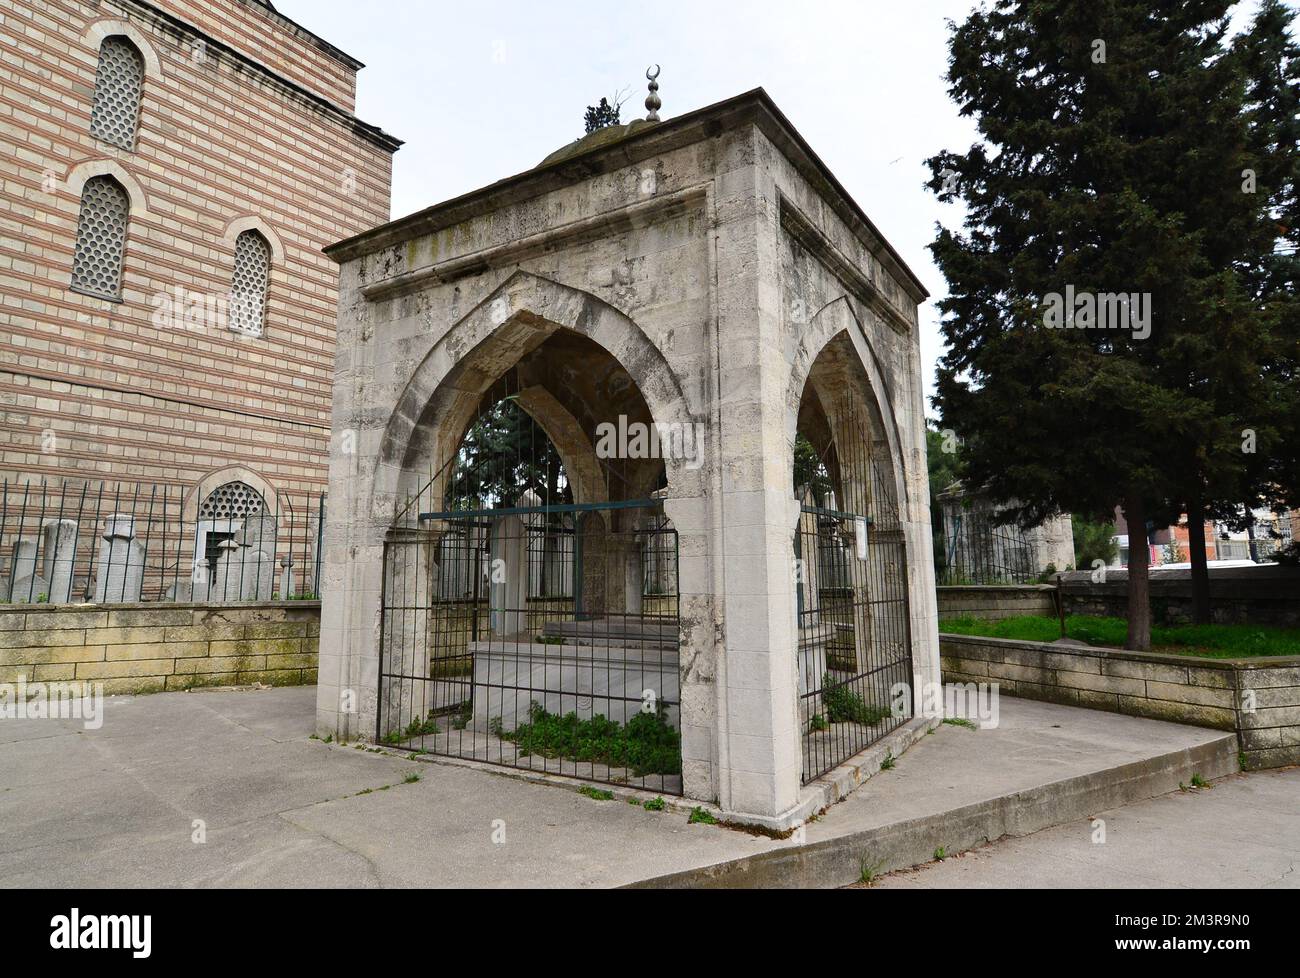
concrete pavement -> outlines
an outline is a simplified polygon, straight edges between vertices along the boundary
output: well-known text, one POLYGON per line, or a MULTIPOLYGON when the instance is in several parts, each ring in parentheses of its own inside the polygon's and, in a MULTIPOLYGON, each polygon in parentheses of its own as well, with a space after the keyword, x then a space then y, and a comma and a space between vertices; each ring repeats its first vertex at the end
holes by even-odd
POLYGON ((895 889, 966 888, 1235 888, 1300 889, 1300 767, 1230 776, 1207 788, 1175 793, 1019 838, 1005 839, 957 857, 890 875, 874 883, 872 888, 895 889), (1104 822, 1104 841, 1099 841, 1094 821, 1104 822))
MULTIPOLYGON (((77 721, 7 720, 0 723, 0 886, 209 886, 448 887, 676 885, 844 885, 858 878, 860 864, 889 870, 927 860, 938 843, 953 851, 1007 834, 1024 834, 1169 790, 1194 772, 1216 778, 1233 759, 1235 748, 1218 732, 1003 697, 999 728, 979 731, 944 725, 795 837, 781 841, 707 825, 689 825, 682 809, 657 812, 480 769, 311 741, 314 688, 181 693, 108 700, 103 729, 86 731, 77 721)), ((1295 838, 1294 824, 1281 816, 1260 834, 1288 829, 1295 838)), ((1280 791, 1296 796, 1295 781, 1283 781, 1280 791)))
POLYGON ((28 720, 0 722, 0 885, 44 887, 247 886, 285 887, 470 886, 614 886, 712 861, 745 855, 772 841, 702 825, 688 825, 681 813, 651 813, 623 802, 597 802, 571 791, 451 765, 425 763, 311 740, 315 688, 181 693, 107 700, 103 729, 87 731, 76 721, 28 720))

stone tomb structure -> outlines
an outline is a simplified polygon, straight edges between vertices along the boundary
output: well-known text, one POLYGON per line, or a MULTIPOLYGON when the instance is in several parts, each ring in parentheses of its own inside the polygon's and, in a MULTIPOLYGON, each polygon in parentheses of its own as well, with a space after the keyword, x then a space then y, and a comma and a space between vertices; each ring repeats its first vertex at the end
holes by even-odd
MULTIPOLYGON (((328 521, 324 536, 318 733, 413 746, 423 736, 436 752, 486 726, 501 735, 525 720, 516 707, 483 704, 487 689, 521 688, 541 710, 628 722, 627 693, 642 684, 673 707, 664 720, 680 739, 680 766, 664 789, 716 804, 736 819, 783 829, 809 815, 807 739, 854 728, 860 746, 911 717, 925 684, 940 681, 917 317, 927 292, 767 95, 760 89, 676 118, 605 130, 562 149, 536 168, 328 248, 342 268, 328 521), (572 541, 550 552, 571 556, 564 607, 543 606, 525 568, 491 578, 492 560, 522 553, 530 520, 554 514, 504 499, 482 501, 483 513, 452 512, 446 483, 474 417, 508 389, 563 458, 572 541), (449 594, 471 591, 482 567, 487 593, 464 608, 459 671, 440 660, 449 594), (668 443, 655 459, 602 449, 602 433, 653 424, 668 443), (795 544, 802 526, 854 570, 832 573, 825 555, 801 578, 795 544), (817 499, 796 485, 796 445, 816 451, 831 489, 817 499), (482 538, 488 553, 439 568, 450 541, 482 538), (871 713, 882 701, 854 682, 866 677, 896 699, 892 715, 871 713), (673 543, 646 558, 648 520, 673 543), (456 711, 428 709, 453 684, 456 711), (647 657, 654 667, 623 676, 647 657)), ((581 776, 623 781, 612 765, 577 769, 581 776)))

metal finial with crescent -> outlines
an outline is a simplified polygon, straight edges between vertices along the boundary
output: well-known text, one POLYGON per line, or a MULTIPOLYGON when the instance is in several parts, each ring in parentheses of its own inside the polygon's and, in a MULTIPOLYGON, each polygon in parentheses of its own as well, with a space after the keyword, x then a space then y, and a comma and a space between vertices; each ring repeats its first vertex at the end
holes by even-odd
POLYGON ((652 69, 647 69, 646 76, 649 82, 649 94, 645 102, 648 112, 646 120, 652 122, 660 121, 658 110, 662 107, 662 102, 657 93, 659 88, 657 80, 661 70, 660 65, 655 64, 652 69))

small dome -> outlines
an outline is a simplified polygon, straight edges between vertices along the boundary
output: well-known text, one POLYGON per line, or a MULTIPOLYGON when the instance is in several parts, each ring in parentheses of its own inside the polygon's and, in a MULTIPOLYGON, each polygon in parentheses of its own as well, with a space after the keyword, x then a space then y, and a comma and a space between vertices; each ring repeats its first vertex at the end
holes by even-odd
POLYGON ((543 166, 576 156, 587 151, 612 144, 645 128, 656 124, 643 119, 626 124, 604 127, 566 145, 547 156, 538 166, 543 166))

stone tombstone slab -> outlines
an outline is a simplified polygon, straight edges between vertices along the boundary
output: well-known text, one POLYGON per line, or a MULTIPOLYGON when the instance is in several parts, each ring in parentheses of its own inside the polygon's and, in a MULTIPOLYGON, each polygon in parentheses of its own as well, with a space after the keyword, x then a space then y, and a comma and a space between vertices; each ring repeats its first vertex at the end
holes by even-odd
POLYGON ((276 548, 278 520, 274 515, 262 512, 246 516, 235 538, 241 546, 251 547, 272 554, 276 548))
MULTIPOLYGON (((557 716, 573 712, 584 721, 598 715, 625 725, 643 710, 644 691, 653 690, 662 700, 675 704, 680 701, 679 655, 658 650, 588 644, 549 644, 495 641, 470 643, 474 674, 472 730, 486 733, 499 724, 510 731, 527 722, 533 702, 557 716)), ((680 729, 680 708, 675 705, 665 708, 665 721, 675 729, 680 729)))
POLYGON ((281 600, 287 600, 294 595, 295 587, 295 581, 293 569, 294 562, 291 556, 285 555, 280 558, 281 570, 279 588, 279 595, 281 600))
POLYGON ((815 507, 815 501, 811 490, 806 490, 803 496, 797 527, 798 542, 800 550, 800 593, 802 601, 800 627, 815 625, 819 621, 821 585, 821 539, 818 514, 803 511, 802 506, 815 507))
POLYGON ((41 548, 43 575, 48 583, 49 602, 53 604, 66 604, 71 602, 78 530, 78 522, 67 519, 49 519, 43 524, 41 548))
POLYGON ((580 565, 580 592, 576 605, 577 616, 581 621, 604 617, 609 612, 607 589, 608 578, 607 557, 609 535, 604 514, 597 512, 585 512, 580 515, 577 524, 577 537, 575 545, 580 565))
POLYGON ((145 546, 136 537, 134 516, 114 513, 107 518, 100 543, 97 563, 95 603, 134 603, 140 600, 145 562, 145 546))
POLYGON ((643 536, 639 534, 634 538, 629 540, 629 545, 624 552, 624 609, 629 616, 640 616, 643 610, 643 598, 645 590, 645 541, 643 536))
POLYGON ((240 601, 244 582, 244 557, 246 550, 233 538, 222 541, 218 546, 219 554, 216 567, 211 576, 208 591, 208 599, 224 602, 235 602, 240 601))
POLYGON ((227 588, 227 600, 246 601, 265 601, 271 599, 275 583, 275 555, 278 523, 275 516, 267 513, 256 513, 246 517, 234 539, 239 546, 239 552, 232 554, 231 561, 238 561, 238 594, 231 597, 227 588))
POLYGON ((48 581, 37 573, 37 555, 38 545, 36 540, 20 540, 15 544, 10 577, 5 583, 4 596, 7 601, 16 604, 37 603, 48 599, 48 581))
POLYGON ((489 591, 490 625, 493 635, 510 636, 521 634, 527 627, 527 601, 529 580, 526 525, 516 514, 495 520, 491 530, 490 545, 490 579, 489 591))
POLYGON ((272 598, 276 577, 276 562, 273 555, 254 548, 243 548, 240 570, 241 578, 238 601, 266 601, 272 598))

